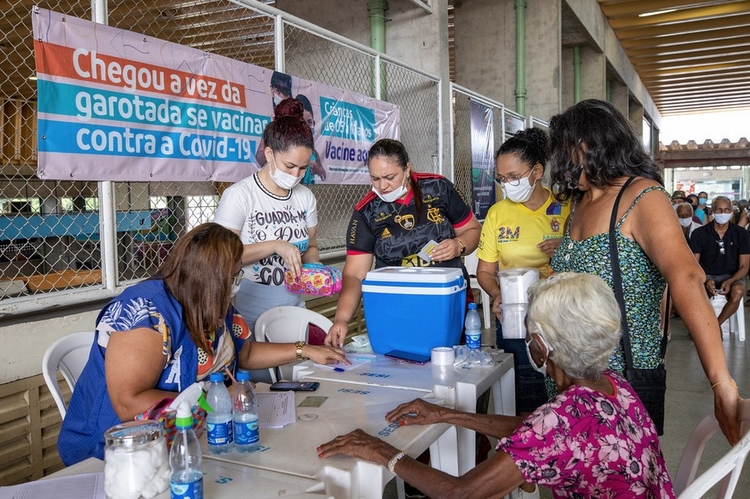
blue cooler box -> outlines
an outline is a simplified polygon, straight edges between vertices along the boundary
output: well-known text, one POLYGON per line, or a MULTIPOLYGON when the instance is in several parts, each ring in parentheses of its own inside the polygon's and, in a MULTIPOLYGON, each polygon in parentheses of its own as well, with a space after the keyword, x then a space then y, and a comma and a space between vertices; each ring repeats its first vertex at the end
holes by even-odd
POLYGON ((365 319, 369 337, 373 350, 377 353, 385 354, 392 350, 400 350, 429 356, 433 347, 458 345, 463 327, 466 303, 466 284, 461 269, 432 267, 423 268, 405 267, 385 267, 368 272, 362 286, 365 319))

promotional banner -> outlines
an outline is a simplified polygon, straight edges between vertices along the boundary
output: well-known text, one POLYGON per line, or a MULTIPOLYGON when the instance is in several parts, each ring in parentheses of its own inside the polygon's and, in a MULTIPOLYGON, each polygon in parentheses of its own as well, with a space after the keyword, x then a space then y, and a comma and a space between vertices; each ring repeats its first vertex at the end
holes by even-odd
POLYGON ((470 98, 471 147, 472 157, 472 207, 476 218, 483 221, 489 209, 495 201, 494 164, 493 156, 494 152, 493 116, 492 109, 470 98))
POLYGON ((387 102, 147 36, 37 8, 32 12, 37 79, 39 147, 37 175, 43 179, 137 181, 237 181, 257 171, 266 161, 261 147, 263 130, 273 117, 273 108, 282 98, 295 97, 303 102, 305 120, 313 130, 315 146, 307 183, 369 184, 366 162, 368 149, 378 138, 399 138, 399 107, 387 102))

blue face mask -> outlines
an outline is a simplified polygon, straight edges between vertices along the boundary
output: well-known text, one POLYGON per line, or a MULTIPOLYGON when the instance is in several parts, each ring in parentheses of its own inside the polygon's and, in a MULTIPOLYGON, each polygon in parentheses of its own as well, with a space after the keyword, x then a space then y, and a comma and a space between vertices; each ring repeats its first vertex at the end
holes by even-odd
POLYGON ((705 206, 707 203, 707 198, 699 198, 699 205, 701 206, 705 206))

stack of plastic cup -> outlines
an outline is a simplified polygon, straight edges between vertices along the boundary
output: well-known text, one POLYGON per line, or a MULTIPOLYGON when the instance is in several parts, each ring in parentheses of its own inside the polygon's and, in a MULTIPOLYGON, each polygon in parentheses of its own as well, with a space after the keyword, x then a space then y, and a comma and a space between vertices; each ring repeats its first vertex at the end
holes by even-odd
POLYGON ((530 286, 539 280, 539 268, 514 268, 501 270, 497 273, 501 291, 502 301, 501 305, 503 337, 507 339, 522 339, 526 337, 525 319, 528 303, 528 290, 530 286))

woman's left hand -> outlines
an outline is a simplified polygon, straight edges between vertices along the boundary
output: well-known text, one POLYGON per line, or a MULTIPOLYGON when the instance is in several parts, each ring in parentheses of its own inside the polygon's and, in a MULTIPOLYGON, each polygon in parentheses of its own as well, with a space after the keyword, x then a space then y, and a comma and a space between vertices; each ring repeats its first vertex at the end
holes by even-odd
POLYGON ((326 345, 312 345, 306 344, 303 348, 302 356, 308 358, 318 364, 332 364, 338 362, 348 365, 351 363, 346 359, 344 351, 340 348, 326 345))
POLYGON ((400 451, 380 439, 370 436, 359 428, 347 434, 338 436, 329 442, 320 445, 317 449, 319 458, 325 458, 337 455, 344 455, 374 462, 381 465, 386 466, 389 460, 400 451))

